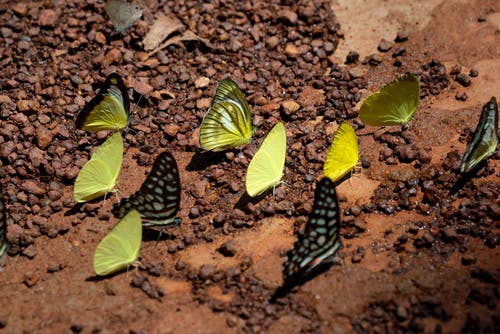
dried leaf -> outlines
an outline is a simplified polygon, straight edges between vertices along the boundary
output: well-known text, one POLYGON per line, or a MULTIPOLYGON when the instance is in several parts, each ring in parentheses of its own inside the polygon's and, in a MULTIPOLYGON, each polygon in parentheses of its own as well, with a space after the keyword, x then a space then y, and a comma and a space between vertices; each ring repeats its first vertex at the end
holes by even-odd
POLYGON ((178 36, 174 36, 163 43, 154 50, 149 53, 149 57, 150 56, 163 49, 173 44, 180 45, 182 45, 182 42, 187 41, 198 41, 204 44, 208 47, 212 49, 217 49, 215 48, 217 47, 210 43, 209 39, 202 38, 197 35, 191 31, 187 30, 182 34, 178 36))
POLYGON ((162 41, 174 32, 179 31, 185 27, 176 17, 163 16, 156 20, 149 31, 146 35, 143 41, 144 49, 147 51, 152 50, 158 47, 162 41))

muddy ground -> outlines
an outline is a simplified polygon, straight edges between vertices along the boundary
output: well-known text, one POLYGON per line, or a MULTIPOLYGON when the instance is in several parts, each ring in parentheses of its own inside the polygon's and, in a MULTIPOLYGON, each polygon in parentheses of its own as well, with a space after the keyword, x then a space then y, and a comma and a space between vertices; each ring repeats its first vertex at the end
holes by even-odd
POLYGON ((123 34, 115 33, 100 1, 71 1, 3 2, 0 11, 0 175, 8 216, 9 254, 0 259, 0 332, 11 333, 269 333, 500 332, 499 207, 499 156, 496 152, 473 178, 462 180, 457 170, 466 145, 476 125, 482 106, 500 91, 500 4, 495 0, 357 1, 207 2, 145 0, 143 18, 123 34), (322 165, 337 123, 347 119, 358 133, 362 167, 338 187, 342 219, 340 235, 343 246, 333 267, 272 304, 269 299, 281 282, 281 267, 287 252, 311 211, 315 182, 322 177, 322 165), (95 247, 116 222, 110 212, 112 204, 138 189, 159 152, 170 150, 178 161, 182 183, 181 224, 160 234, 146 230, 140 256, 141 266, 103 279, 95 276, 91 263, 95 247), (111 71, 123 75, 132 97, 131 124, 124 132, 126 148, 116 194, 78 207, 72 198, 73 182, 79 170, 108 133, 91 134, 75 129, 74 118, 111 71), (197 147, 198 127, 220 80, 228 76, 239 83, 248 98, 258 130, 248 147, 218 154, 208 154, 197 147), (356 116, 361 102, 367 95, 406 71, 419 75, 422 101, 413 121, 406 129, 365 127, 356 116), (259 200, 249 200, 243 193, 246 166, 268 130, 280 119, 286 124, 288 147, 283 184, 259 200), (183 27, 177 36, 188 29, 202 39, 173 44, 149 57, 141 43, 154 20, 166 14, 179 19, 183 27))

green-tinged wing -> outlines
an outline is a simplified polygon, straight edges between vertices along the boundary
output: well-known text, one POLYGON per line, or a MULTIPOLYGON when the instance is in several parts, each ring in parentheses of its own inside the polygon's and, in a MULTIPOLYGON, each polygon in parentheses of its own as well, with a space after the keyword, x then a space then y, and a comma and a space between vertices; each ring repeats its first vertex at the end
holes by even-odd
POLYGON ((205 115, 200 128, 200 145, 204 150, 220 151, 240 146, 246 144, 250 141, 253 134, 252 115, 248 104, 242 92, 236 83, 229 79, 223 79, 218 87, 214 99, 210 108, 205 115))
POLYGON ((372 94, 364 101, 360 109, 359 117, 365 124, 377 126, 402 125, 411 120, 419 104, 420 96, 419 80, 414 74, 406 74, 384 86, 380 91, 372 94))
POLYGON ((134 262, 138 258, 142 237, 142 227, 140 215, 136 210, 131 210, 111 231, 110 233, 103 238, 97 247, 94 255, 93 264, 96 274, 102 276, 110 274, 126 268, 134 262))
POLYGON ((85 131, 94 132, 104 130, 121 130, 127 125, 129 114, 130 103, 128 94, 122 78, 117 73, 113 73, 108 76, 99 92, 83 109, 78 115, 76 121, 76 127, 85 131))
POLYGON ((469 172, 475 168, 481 161, 485 159, 495 151, 498 143, 497 128, 498 130, 498 106, 495 97, 492 97, 488 103, 484 105, 482 111, 480 119, 476 129, 474 133, 472 141, 467 146, 466 151, 462 159, 460 167, 460 173, 469 172))
POLYGON ((286 154, 286 131, 283 123, 279 122, 272 129, 262 143, 260 148, 255 154, 250 163, 247 170, 246 181, 246 192, 252 197, 258 196, 268 189, 278 184, 282 178, 286 154))
POLYGON ((334 182, 335 182, 341 179, 355 167, 359 158, 358 143, 356 135, 352 126, 348 123, 344 121, 338 129, 334 136, 332 144, 326 158, 324 165, 324 175, 329 178, 334 182))
POLYGON ((235 103, 231 101, 223 101, 211 107, 211 108, 204 117, 200 130, 200 144, 203 149, 214 151, 220 151, 240 146, 248 143, 251 139, 253 133, 251 122, 249 123, 242 109, 235 103))
POLYGON ((74 187, 74 197, 76 202, 85 202, 101 196, 113 190, 120 171, 123 155, 123 141, 120 133, 117 132, 105 141, 95 152, 87 163, 83 166, 76 179, 74 187))
POLYGON ((6 239, 7 227, 7 218, 6 213, 5 204, 3 200, 3 193, 0 184, 0 258, 5 254, 8 249, 8 244, 6 239))

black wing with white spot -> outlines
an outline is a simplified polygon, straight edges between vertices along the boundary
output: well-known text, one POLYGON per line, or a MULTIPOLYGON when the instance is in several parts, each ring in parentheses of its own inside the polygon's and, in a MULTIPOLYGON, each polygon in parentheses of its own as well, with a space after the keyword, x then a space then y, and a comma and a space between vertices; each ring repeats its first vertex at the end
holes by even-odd
POLYGON ((168 152, 163 152, 157 158, 154 163, 151 171, 139 190, 129 197, 122 200, 118 203, 115 203, 112 210, 115 217, 120 219, 132 209, 136 209, 140 213, 142 220, 142 225, 146 227, 159 226, 165 226, 177 222, 175 215, 179 209, 180 205, 180 181, 179 174, 176 162, 173 156, 168 152))
POLYGON ((8 248, 8 244, 6 240, 7 221, 5 206, 2 195, 3 195, 1 187, 0 188, 0 258, 5 254, 8 248))
POLYGON ((283 288, 289 287, 290 288, 302 281, 306 280, 309 276, 319 265, 327 263, 330 258, 341 246, 338 236, 340 219, 338 204, 334 184, 329 178, 323 178, 317 186, 315 193, 315 199, 313 209, 307 222, 303 234, 298 237, 293 247, 287 254, 287 259, 284 264, 283 269, 283 277, 284 281, 283 288))

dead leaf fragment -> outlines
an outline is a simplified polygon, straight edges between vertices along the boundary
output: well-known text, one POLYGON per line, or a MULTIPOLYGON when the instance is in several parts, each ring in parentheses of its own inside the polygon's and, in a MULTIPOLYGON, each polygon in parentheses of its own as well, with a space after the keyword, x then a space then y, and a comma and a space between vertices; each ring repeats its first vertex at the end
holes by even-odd
POLYGON ((156 20, 149 31, 146 35, 143 41, 144 49, 147 51, 152 50, 158 47, 158 45, 170 35, 174 32, 179 31, 185 27, 176 17, 164 16, 156 20))

